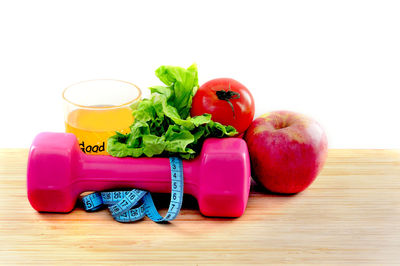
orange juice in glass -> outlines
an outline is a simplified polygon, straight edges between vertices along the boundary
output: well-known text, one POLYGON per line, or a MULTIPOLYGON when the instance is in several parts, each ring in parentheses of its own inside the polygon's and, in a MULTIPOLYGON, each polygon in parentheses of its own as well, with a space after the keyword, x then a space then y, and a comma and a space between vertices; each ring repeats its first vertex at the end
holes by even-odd
POLYGON ((140 100, 141 92, 139 88, 133 84, 124 81, 103 79, 98 80, 84 81, 73 85, 66 88, 63 93, 66 132, 75 134, 78 140, 81 150, 88 154, 109 154, 106 152, 107 144, 107 139, 117 131, 124 134, 130 131, 129 127, 133 123, 132 108, 140 100))

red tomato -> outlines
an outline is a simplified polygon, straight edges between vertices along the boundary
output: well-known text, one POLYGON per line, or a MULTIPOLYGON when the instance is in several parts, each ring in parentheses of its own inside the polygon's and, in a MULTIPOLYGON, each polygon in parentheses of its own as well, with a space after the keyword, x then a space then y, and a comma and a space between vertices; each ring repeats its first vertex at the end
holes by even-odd
POLYGON ((255 111, 254 100, 249 90, 243 85, 234 79, 228 78, 217 78, 209 81, 203 84, 198 90, 193 99, 191 111, 191 117, 207 113, 212 114, 212 120, 220 123, 224 125, 232 125, 239 133, 243 133, 249 126, 253 120, 255 111))

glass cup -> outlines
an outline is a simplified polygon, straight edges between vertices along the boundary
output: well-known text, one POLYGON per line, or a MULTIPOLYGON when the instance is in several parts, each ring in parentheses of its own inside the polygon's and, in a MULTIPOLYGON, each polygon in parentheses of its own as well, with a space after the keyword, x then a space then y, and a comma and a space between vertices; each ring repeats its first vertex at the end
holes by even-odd
POLYGON ((76 135, 80 147, 82 151, 88 154, 107 154, 107 139, 117 131, 124 134, 130 131, 129 127, 133 122, 132 110, 140 100, 141 96, 141 90, 135 85, 125 81, 106 79, 93 80, 80 82, 67 87, 63 92, 65 123, 65 131, 76 135))

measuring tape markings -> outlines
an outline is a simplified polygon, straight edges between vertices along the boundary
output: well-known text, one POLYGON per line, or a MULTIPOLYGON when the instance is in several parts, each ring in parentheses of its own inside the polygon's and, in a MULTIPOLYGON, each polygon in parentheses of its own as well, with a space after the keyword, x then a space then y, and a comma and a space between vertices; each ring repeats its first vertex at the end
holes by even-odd
POLYGON ((145 210, 143 204, 139 207, 135 208, 129 210, 118 216, 117 216, 113 218, 119 222, 131 222, 139 220, 145 217, 146 215, 145 210))
POLYGON ((170 221, 176 218, 182 206, 184 186, 183 185, 183 168, 182 161, 178 158, 173 157, 169 158, 171 171, 171 198, 169 208, 165 217, 162 217, 158 212, 155 206, 150 193, 147 191, 136 189, 129 191, 97 192, 88 195, 82 198, 84 205, 85 211, 95 211, 100 209, 104 205, 112 205, 108 207, 114 219, 120 222, 132 222, 141 219, 147 215, 152 220, 156 222, 163 222, 170 221))
POLYGON ((136 205, 141 198, 148 192, 142 190, 134 189, 133 189, 126 195, 118 203, 113 205, 109 207, 109 209, 113 217, 116 217, 126 212, 136 205))
POLYGON ((91 212, 91 211, 95 211, 101 208, 103 204, 103 200, 99 193, 95 192, 86 196, 82 199, 84 204, 85 210, 91 212))
POLYGON ((122 200, 127 194, 128 196, 129 191, 116 191, 114 192, 100 192, 104 204, 108 205, 115 204, 122 200))

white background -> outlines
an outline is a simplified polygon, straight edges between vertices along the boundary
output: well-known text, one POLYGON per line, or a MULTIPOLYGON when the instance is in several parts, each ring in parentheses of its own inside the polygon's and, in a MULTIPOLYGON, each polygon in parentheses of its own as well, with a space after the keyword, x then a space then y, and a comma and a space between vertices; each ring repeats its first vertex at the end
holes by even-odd
POLYGON ((135 83, 148 95, 146 87, 160 83, 154 75, 154 69, 163 64, 187 66, 194 62, 198 63, 200 84, 217 77, 233 77, 248 87, 256 99, 256 116, 271 110, 286 109, 307 114, 318 120, 325 128, 328 134, 330 148, 400 148, 399 106, 400 72, 400 1, 163 1, 0 1, 0 147, 28 147, 36 134, 42 131, 64 131, 61 91, 67 86, 78 81, 99 78, 121 79, 135 83))

